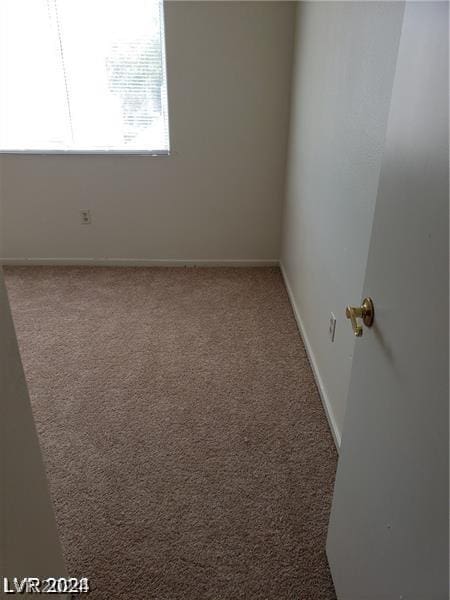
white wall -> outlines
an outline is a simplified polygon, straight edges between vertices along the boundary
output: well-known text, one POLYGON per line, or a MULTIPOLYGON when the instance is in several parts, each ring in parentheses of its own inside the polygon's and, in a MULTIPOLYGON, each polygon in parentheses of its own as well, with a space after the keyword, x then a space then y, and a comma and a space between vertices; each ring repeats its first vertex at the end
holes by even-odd
POLYGON ((380 168, 404 5, 400 2, 301 2, 298 8, 286 200, 284 215, 282 261, 285 276, 336 439, 339 444, 344 418, 355 338, 344 313, 346 304, 357 304, 361 298, 380 168), (328 336, 328 324, 331 311, 337 318, 335 342, 331 343, 328 336))
POLYGON ((43 156, 7 156, 2 158, 3 258, 43 258, 56 260, 102 258, 149 260, 167 259, 270 261, 279 257, 281 215, 288 128, 289 97, 295 4, 282 2, 171 2, 166 2, 166 25, 170 124, 173 153, 171 157, 43 156), (92 225, 80 225, 79 209, 92 209, 92 225))

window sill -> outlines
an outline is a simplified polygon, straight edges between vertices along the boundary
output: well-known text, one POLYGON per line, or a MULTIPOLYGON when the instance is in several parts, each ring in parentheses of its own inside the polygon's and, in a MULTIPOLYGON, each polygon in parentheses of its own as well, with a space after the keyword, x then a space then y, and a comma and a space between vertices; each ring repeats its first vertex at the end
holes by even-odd
POLYGON ((127 150, 0 150, 0 155, 7 155, 20 156, 24 155, 51 156, 89 156, 93 155, 98 156, 138 156, 153 157, 157 158, 162 157, 170 157, 174 152, 166 151, 127 150))

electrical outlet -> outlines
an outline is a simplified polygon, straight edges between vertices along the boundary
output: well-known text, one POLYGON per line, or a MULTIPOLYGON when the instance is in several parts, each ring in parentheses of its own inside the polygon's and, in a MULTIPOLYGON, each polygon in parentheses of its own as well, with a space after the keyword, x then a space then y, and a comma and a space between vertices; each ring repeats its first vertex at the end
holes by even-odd
POLYGON ((335 337, 336 321, 335 315, 332 313, 330 314, 329 325, 329 332, 330 342, 334 342, 335 337))
POLYGON ((82 210, 80 211, 81 219, 81 223, 84 224, 91 224, 91 215, 90 210, 82 210))

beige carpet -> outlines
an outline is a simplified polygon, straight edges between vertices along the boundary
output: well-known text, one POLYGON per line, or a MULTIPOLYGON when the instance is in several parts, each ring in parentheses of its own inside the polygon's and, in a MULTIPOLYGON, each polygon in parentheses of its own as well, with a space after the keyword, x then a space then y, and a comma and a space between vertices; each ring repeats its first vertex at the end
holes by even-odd
POLYGON ((336 460, 336 453, 279 270, 252 269, 42 268, 6 268, 6 279, 69 574, 89 577, 93 588, 91 599, 194 600, 330 600, 335 599, 324 550, 336 460))

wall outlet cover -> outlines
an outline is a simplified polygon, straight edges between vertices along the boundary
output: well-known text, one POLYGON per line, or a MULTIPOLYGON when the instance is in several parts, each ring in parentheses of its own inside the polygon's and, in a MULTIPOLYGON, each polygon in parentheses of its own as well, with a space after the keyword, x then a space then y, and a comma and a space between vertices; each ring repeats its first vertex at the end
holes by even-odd
POLYGON ((80 211, 81 221, 82 224, 90 224, 91 222, 91 215, 90 210, 86 209, 80 211))

